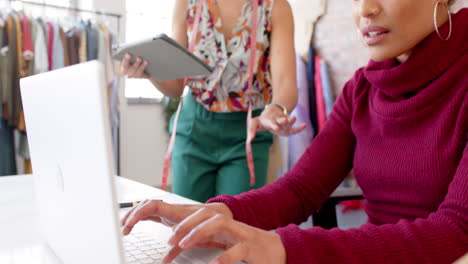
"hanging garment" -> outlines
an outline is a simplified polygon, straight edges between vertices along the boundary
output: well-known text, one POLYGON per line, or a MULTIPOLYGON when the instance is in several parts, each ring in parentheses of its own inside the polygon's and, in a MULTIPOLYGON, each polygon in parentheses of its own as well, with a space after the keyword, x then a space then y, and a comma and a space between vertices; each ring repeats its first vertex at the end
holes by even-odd
POLYGON ((9 35, 7 66, 7 76, 9 84, 8 89, 7 105, 8 105, 7 111, 8 121, 8 125, 11 127, 16 127, 18 124, 18 120, 20 112, 21 106, 21 101, 19 83, 20 73, 19 69, 21 68, 22 64, 20 64, 21 60, 20 60, 22 48, 22 40, 21 27, 20 20, 16 12, 11 12, 9 16, 11 24, 9 20, 8 27, 9 35))
POLYGON ((29 19, 31 35, 31 42, 32 48, 34 52, 33 60, 32 61, 31 72, 34 72, 34 67, 36 54, 35 45, 35 40, 37 36, 37 28, 35 24, 37 20, 31 17, 30 17, 27 19, 29 19))
POLYGON ((3 113, 3 85, 4 87, 3 78, 3 73, 5 65, 3 64, 4 62, 3 56, 1 52, 3 45, 4 35, 5 22, 3 18, 1 17, 1 13, 0 16, 0 120, 2 119, 3 113))
MULTIPOLYGON (((70 34, 66 34, 58 24, 50 22, 45 22, 41 19, 31 19, 23 13, 12 11, 4 17, 0 16, 0 121, 3 121, 0 128, 0 154, 1 162, 0 174, 4 173, 9 175, 16 174, 16 153, 25 159, 24 173, 31 173, 31 164, 29 158, 29 151, 20 94, 19 79, 25 77, 70 65, 74 59, 73 63, 84 62, 88 60, 88 53, 92 56, 97 57, 98 49, 98 29, 90 23, 77 25, 70 34), (15 150, 14 129, 18 129, 17 147, 15 150), (93 46, 88 52, 88 42, 93 46), (91 37, 88 40, 88 24, 91 37), (9 161, 13 161, 10 165, 6 166, 9 161)), ((110 49, 113 37, 105 27, 103 27, 103 46, 102 50, 106 60, 106 75, 109 79, 108 89, 115 158, 118 162, 118 130, 119 126, 118 99, 118 83, 114 81, 114 71, 111 58, 110 49)))
POLYGON ((110 115, 111 127, 113 146, 113 152, 114 156, 115 164, 120 164, 118 163, 119 159, 119 138, 120 118, 118 96, 118 91, 120 84, 120 78, 115 78, 115 80, 112 85, 111 87, 110 100, 110 115))
POLYGON ((7 63, 8 55, 8 22, 7 18, 2 20, 3 22, 2 30, 0 34, 2 35, 2 40, 0 43, 0 80, 1 86, 0 92, 1 96, 0 105, 1 112, 0 119, 8 119, 7 112, 7 107, 9 88, 10 86, 8 72, 8 61, 7 63))
POLYGON ((286 174, 289 170, 289 137, 278 137, 278 139, 282 155, 281 154, 282 160, 282 164, 281 169, 278 171, 277 178, 279 178, 286 174))
POLYGON ((3 91, 2 92, 2 118, 5 120, 9 120, 8 112, 11 111, 10 107, 12 107, 12 98, 11 93, 13 68, 13 60, 9 57, 11 56, 10 47, 11 37, 13 29, 12 25, 13 23, 12 17, 9 13, 6 16, 4 31, 4 36, 0 55, 2 56, 3 64, 4 67, 0 68, 0 71, 3 85, 2 86, 3 91))
POLYGON ((69 51, 68 46, 68 42, 66 38, 65 33, 62 27, 59 27, 59 31, 61 42, 63 47, 64 61, 64 65, 65 67, 70 66, 69 51))
POLYGON ((22 34, 23 39, 22 56, 21 55, 23 71, 24 77, 31 75, 33 71, 33 66, 35 53, 33 44, 32 33, 32 28, 30 20, 26 15, 22 14, 21 17, 21 24, 23 33, 22 34))
POLYGON ((53 65, 54 67, 53 61, 54 55, 54 29, 53 25, 49 22, 46 22, 45 25, 47 26, 48 40, 47 45, 48 43, 48 51, 49 67, 49 71, 53 70, 53 65))
POLYGON ((88 20, 88 24, 86 25, 87 41, 87 57, 88 61, 97 59, 98 55, 98 43, 99 33, 97 27, 92 24, 88 20))
POLYGON ((83 21, 79 24, 80 33, 80 37, 79 54, 79 62, 82 63, 87 61, 87 36, 86 27, 83 21))
POLYGON ((327 119, 332 110, 335 99, 335 98, 332 85, 328 66, 325 60, 323 60, 322 59, 320 71, 321 69, 321 74, 323 89, 323 94, 326 110, 326 115, 327 119))
POLYGON ((65 65, 64 53, 62 41, 61 42, 60 28, 58 24, 56 23, 52 23, 53 29, 53 37, 54 35, 53 42, 53 49, 52 47, 53 53, 53 69, 59 69, 64 67, 65 65))
MULTIPOLYGON (((112 135, 113 145, 114 156, 116 163, 114 164, 119 164, 119 134, 120 122, 119 99, 119 90, 121 78, 114 73, 114 80, 111 86, 109 93, 110 115, 112 135)), ((112 43, 117 40, 116 36, 110 33, 110 42, 112 43)), ((108 54, 110 57, 110 47, 108 47, 108 54)), ((114 71, 115 73, 115 68, 114 71)))
MULTIPOLYGON (((97 59, 104 65, 105 65, 106 59, 105 46, 106 48, 106 37, 101 25, 98 25, 98 50, 97 59)), ((105 71, 106 77, 106 83, 107 81, 107 71, 105 71)))
POLYGON ((318 130, 317 105, 316 100, 315 76, 315 51, 313 46, 311 44, 308 56, 307 70, 307 74, 309 94, 309 108, 311 124, 317 133, 318 130))
POLYGON ((34 41, 35 49, 38 52, 35 56, 35 63, 34 70, 36 73, 40 73, 48 71, 49 67, 48 41, 48 31, 47 26, 41 18, 39 18, 34 20, 34 24, 36 25, 37 33, 34 41))
MULTIPOLYGON (((34 62, 34 58, 35 52, 33 46, 32 36, 31 25, 30 19, 23 14, 21 14, 22 44, 22 51, 19 55, 18 59, 20 63, 20 78, 27 77, 33 74, 34 62)), ((22 103, 20 100, 20 110, 18 120, 17 128, 19 132, 18 145, 17 154, 24 159, 24 174, 30 174, 32 173, 28 143, 23 109, 22 108, 22 103)))
MULTIPOLYGON (((21 26, 20 30, 21 32, 21 39, 18 39, 18 55, 20 78, 24 78, 33 74, 34 60, 34 52, 31 29, 31 24, 29 18, 23 13, 19 15, 21 26)), ((21 133, 24 133, 26 129, 25 124, 24 114, 22 108, 22 102, 20 99, 19 104, 20 107, 18 119, 17 128, 21 133)), ((24 137, 20 137, 20 141, 25 140, 24 137)))
POLYGON ((105 26, 100 24, 98 27, 98 54, 97 56, 98 60, 102 62, 105 68, 106 80, 108 97, 109 99, 108 103, 111 123, 114 156, 116 163, 114 164, 118 164, 118 142, 119 136, 118 131, 120 124, 119 110, 118 103, 118 93, 119 81, 116 75, 114 70, 114 66, 111 53, 110 54, 113 39, 115 39, 110 32, 105 26))
POLYGON ((16 45, 17 45, 16 53, 18 65, 19 77, 21 78, 26 76, 25 71, 23 56, 23 48, 24 42, 23 44, 24 38, 24 34, 23 34, 20 14, 16 13, 13 17, 15 22, 16 34, 17 41, 16 45))
POLYGON ((99 43, 98 56, 99 61, 100 61, 104 64, 105 68, 106 78, 106 82, 109 86, 113 81, 115 76, 112 57, 110 53, 111 43, 111 38, 109 30, 103 25, 99 23, 98 27, 100 31, 99 43))
POLYGON ((69 53, 69 57, 70 65, 73 65, 79 63, 78 50, 80 41, 79 38, 79 33, 78 35, 76 31, 74 28, 72 29, 66 33, 67 43, 69 53))
POLYGON ((18 144, 16 152, 17 155, 23 159, 24 167, 22 174, 32 174, 32 170, 31 163, 30 158, 31 160, 29 149, 28 140, 27 136, 25 132, 20 132, 16 135, 18 135, 18 144))
POLYGON ((32 24, 32 28, 36 28, 35 29, 36 34, 34 34, 33 39, 35 53, 34 56, 34 66, 33 73, 36 74, 42 73, 48 71, 49 66, 48 61, 48 53, 47 48, 46 33, 40 21, 32 19, 34 20, 31 20, 32 24))
POLYGON ((291 169, 297 162, 304 153, 313 140, 314 134, 314 129, 310 121, 310 116, 308 98, 309 98, 308 91, 309 93, 307 78, 306 66, 299 54, 296 57, 297 80, 298 90, 298 102, 291 115, 297 117, 297 123, 305 123, 307 126, 305 130, 297 134, 290 136, 288 142, 289 142, 288 153, 288 168, 291 169))
POLYGON ((51 70, 53 66, 52 61, 53 52, 52 48, 53 42, 53 28, 50 27, 48 22, 42 19, 39 19, 40 23, 44 29, 46 42, 48 59, 48 63, 49 67, 48 69, 49 71, 51 70), (51 30, 52 28, 52 33, 51 34, 51 30))
POLYGON ((15 154, 14 147, 13 129, 8 126, 7 121, 0 118, 0 176, 16 175, 17 173, 15 154))
POLYGON ((318 127, 317 131, 320 132, 320 131, 323 127, 326 121, 326 115, 325 104, 323 94, 323 89, 321 71, 320 72, 322 58, 316 55, 315 60, 315 81, 316 95, 317 111, 318 123, 318 127))
MULTIPOLYGON (((16 150, 17 155, 21 157, 26 160, 29 160, 30 158, 29 148, 28 141, 26 133, 22 132, 18 133, 18 141, 17 152, 16 150)), ((31 173, 26 171, 25 174, 29 174, 31 173)))

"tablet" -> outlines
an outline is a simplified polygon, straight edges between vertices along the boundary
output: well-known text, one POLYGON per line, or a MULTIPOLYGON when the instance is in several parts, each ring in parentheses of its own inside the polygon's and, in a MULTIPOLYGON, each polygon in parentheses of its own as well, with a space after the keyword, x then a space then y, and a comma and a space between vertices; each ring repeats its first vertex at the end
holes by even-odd
POLYGON ((133 61, 138 56, 149 62, 145 72, 157 80, 162 81, 178 79, 186 77, 209 75, 214 69, 197 57, 170 37, 164 34, 157 35, 159 36, 132 43, 124 44, 113 47, 113 58, 121 61, 126 53, 131 53, 133 61))

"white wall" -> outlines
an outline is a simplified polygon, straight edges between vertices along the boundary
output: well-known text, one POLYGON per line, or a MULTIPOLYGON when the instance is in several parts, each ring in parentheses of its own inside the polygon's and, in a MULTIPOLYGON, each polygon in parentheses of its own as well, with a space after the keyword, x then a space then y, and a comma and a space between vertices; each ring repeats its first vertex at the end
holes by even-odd
MULTIPOLYGON (((134 104, 128 105, 125 98, 124 87, 121 87, 120 94, 121 125, 120 132, 120 175, 129 178, 154 186, 159 186, 161 182, 161 174, 163 166, 164 155, 167 148, 168 137, 165 131, 165 125, 162 113, 162 106, 158 104, 134 104)), ((118 13, 123 15, 120 26, 120 41, 124 41, 125 31, 125 22, 126 0, 82 0, 84 7, 106 12, 118 13)), ((115 20, 109 20, 110 24, 115 26, 115 20)))
MULTIPOLYGON (((91 9, 104 12, 120 14, 122 15, 122 19, 120 21, 120 40, 123 40, 123 36, 125 36, 125 0, 79 0, 82 7, 87 9, 91 9)), ((100 17, 100 19, 105 19, 109 25, 115 29, 117 20, 113 18, 100 17)))
POLYGON ((165 130, 165 122, 162 113, 162 106, 159 104, 131 104, 126 106, 121 117, 122 122, 121 133, 121 156, 120 160, 121 164, 121 175, 153 186, 160 186, 163 163, 168 141, 168 136, 165 130))

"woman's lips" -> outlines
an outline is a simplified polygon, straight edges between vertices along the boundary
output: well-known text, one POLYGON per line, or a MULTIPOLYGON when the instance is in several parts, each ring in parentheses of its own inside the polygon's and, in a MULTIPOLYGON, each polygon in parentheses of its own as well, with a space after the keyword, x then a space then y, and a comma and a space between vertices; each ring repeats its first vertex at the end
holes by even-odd
POLYGON ((365 42, 367 45, 372 46, 370 45, 375 45, 382 41, 388 34, 388 32, 380 32, 376 34, 374 33, 368 34, 364 36, 365 42))
POLYGON ((369 25, 362 30, 362 33, 364 37, 365 43, 370 46, 371 45, 375 45, 382 41, 388 34, 390 32, 387 29, 379 26, 373 25, 369 25))

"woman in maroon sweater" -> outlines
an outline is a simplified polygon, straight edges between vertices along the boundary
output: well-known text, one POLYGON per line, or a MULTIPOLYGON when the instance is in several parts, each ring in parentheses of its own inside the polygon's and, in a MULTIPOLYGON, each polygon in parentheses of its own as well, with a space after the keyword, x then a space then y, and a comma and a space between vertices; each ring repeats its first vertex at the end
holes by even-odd
POLYGON ((354 19, 373 58, 367 66, 358 70, 354 76, 345 86, 324 128, 295 167, 278 181, 266 187, 236 196, 221 196, 211 200, 208 205, 171 205, 157 201, 147 201, 134 208, 122 221, 124 234, 128 234, 139 220, 153 220, 176 226, 169 243, 175 246, 164 259, 169 262, 184 249, 203 245, 223 247, 227 250, 212 263, 234 263, 240 260, 255 263, 451 263, 468 251, 468 8, 449 15, 450 0, 354 0, 354 19), (296 226, 317 210, 352 169, 364 193, 369 222, 361 227, 344 231, 339 229, 326 230, 315 227, 304 231, 296 226))

